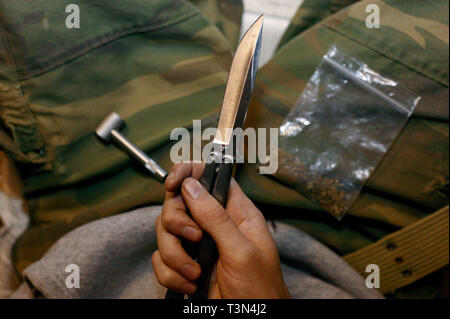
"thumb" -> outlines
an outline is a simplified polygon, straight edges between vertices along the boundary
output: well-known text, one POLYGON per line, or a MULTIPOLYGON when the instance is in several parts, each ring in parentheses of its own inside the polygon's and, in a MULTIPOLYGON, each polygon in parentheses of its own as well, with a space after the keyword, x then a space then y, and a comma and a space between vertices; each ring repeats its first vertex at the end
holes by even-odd
POLYGON ((201 184, 195 178, 188 178, 183 182, 181 192, 184 200, 192 216, 202 229, 204 230, 212 237, 216 244, 220 254, 234 251, 238 247, 249 244, 248 239, 244 236, 233 222, 226 211, 215 198, 211 196, 201 184))

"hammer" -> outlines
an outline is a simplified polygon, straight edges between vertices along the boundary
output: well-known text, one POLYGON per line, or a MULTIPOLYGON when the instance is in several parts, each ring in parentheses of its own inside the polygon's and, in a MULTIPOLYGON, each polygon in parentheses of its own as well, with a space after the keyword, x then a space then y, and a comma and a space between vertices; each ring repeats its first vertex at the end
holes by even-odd
POLYGON ((168 173, 153 160, 146 155, 146 154, 119 132, 125 125, 125 123, 121 117, 117 113, 113 112, 104 119, 97 128, 95 132, 100 139, 106 143, 110 143, 112 141, 138 162, 158 180, 163 183, 168 173))

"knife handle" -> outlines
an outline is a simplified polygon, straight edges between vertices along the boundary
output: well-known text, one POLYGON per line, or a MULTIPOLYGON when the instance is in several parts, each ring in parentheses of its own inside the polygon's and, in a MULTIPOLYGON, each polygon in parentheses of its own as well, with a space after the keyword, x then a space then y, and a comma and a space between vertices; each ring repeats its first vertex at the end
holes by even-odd
POLYGON ((232 175, 234 164, 233 162, 226 162, 219 164, 217 175, 214 185, 210 193, 223 207, 225 207, 228 193, 229 186, 232 175))
MULTIPOLYGON (((198 254, 197 261, 201 267, 202 272, 200 277, 197 281, 197 288, 194 294, 189 297, 189 299, 207 299, 210 282, 210 280, 214 265, 218 257, 217 249, 215 243, 209 234, 205 232, 203 238, 200 243, 200 249, 198 254)), ((225 207, 227 196, 233 168, 233 163, 220 163, 217 171, 217 175, 211 193, 214 198, 224 207, 225 207)))

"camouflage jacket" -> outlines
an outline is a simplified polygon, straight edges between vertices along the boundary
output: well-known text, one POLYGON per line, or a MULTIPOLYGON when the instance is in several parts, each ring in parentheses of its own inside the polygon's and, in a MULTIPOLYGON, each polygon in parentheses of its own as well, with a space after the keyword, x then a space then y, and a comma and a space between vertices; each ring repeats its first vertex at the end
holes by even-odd
MULTIPOLYGON (((126 135, 164 167, 169 168, 170 132, 175 127, 191 127, 193 119, 202 119, 205 124, 215 123, 223 96, 228 70, 239 33, 242 5, 240 0, 185 0, 155 1, 133 0, 122 2, 80 0, 81 29, 67 29, 65 25, 65 7, 72 1, 52 0, 40 1, 0 0, 0 145, 19 165, 32 221, 32 225, 15 245, 14 261, 18 272, 37 259, 62 235, 84 223, 143 205, 163 202, 163 190, 160 184, 130 165, 129 158, 112 146, 105 146, 94 137, 93 129, 111 110, 120 113, 127 123, 126 135)), ((381 0, 359 1, 305 0, 289 26, 274 57, 260 69, 246 124, 253 127, 278 127, 293 105, 326 51, 334 43, 378 71, 396 80, 421 96, 422 100, 405 128, 363 190, 359 198, 342 222, 338 222, 293 190, 271 178, 258 175, 254 164, 245 164, 237 170, 236 177, 248 196, 259 205, 268 217, 288 220, 343 255, 363 247, 396 230, 409 225, 448 203, 448 1, 409 1, 381 0), (381 29, 369 29, 365 26, 366 6, 371 3, 379 5, 381 12, 381 29)))

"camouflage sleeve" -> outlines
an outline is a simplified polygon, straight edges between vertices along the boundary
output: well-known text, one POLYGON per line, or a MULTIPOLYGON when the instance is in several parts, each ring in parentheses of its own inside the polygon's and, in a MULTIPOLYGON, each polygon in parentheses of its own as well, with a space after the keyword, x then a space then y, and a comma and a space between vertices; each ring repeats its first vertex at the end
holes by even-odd
POLYGON ((299 9, 291 20, 289 25, 278 45, 278 49, 277 50, 281 48, 293 38, 314 25, 347 6, 348 6, 360 0, 304 0, 299 9))

